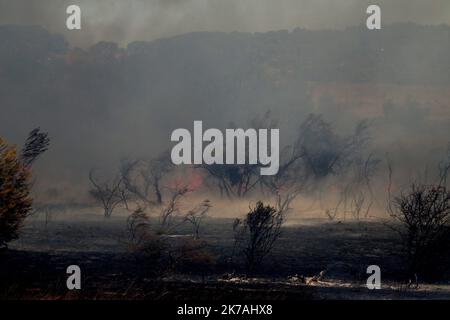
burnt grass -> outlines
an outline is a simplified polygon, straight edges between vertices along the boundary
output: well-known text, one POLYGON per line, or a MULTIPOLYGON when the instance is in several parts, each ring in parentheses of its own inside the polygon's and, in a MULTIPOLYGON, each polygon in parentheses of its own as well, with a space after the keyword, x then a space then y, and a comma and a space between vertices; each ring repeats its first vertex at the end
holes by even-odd
MULTIPOLYGON (((168 268, 166 260, 154 260, 130 253, 126 239, 125 218, 114 217, 107 219, 63 219, 47 222, 37 219, 30 221, 24 229, 20 239, 11 244, 9 249, 0 254, 0 299, 94 299, 207 300, 211 299, 254 300, 287 300, 320 299, 315 287, 303 285, 288 285, 287 278, 294 275, 310 277, 326 270, 326 279, 365 284, 367 266, 373 264, 380 265, 385 280, 404 281, 398 236, 382 222, 329 222, 324 220, 319 223, 313 221, 284 227, 282 234, 260 268, 251 276, 265 280, 259 282, 233 281, 221 281, 226 273, 229 278, 245 274, 244 264, 238 255, 233 255, 234 242, 231 219, 207 218, 201 229, 201 242, 210 262, 207 266, 193 263, 186 265, 168 268), (79 265, 82 271, 82 290, 68 291, 66 287, 66 268, 71 264, 79 265)), ((192 230, 189 225, 181 225, 172 231, 167 241, 174 247, 191 239, 192 230)), ((349 290, 335 288, 332 290, 349 290)))

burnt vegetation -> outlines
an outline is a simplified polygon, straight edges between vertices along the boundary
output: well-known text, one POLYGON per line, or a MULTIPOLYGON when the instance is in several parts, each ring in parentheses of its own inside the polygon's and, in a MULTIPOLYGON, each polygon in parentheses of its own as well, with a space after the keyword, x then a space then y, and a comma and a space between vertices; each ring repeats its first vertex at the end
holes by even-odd
POLYGON ((420 277, 431 279, 439 279, 445 270, 450 257, 450 193, 446 187, 438 185, 421 185, 413 184, 410 190, 399 196, 395 197, 393 201, 393 217, 401 223, 402 227, 398 229, 404 246, 408 275, 415 278, 420 277))
MULTIPOLYGON (((227 293, 233 297, 265 293, 264 297, 311 297, 302 290, 325 279, 331 279, 336 263, 347 280, 361 285, 366 280, 365 266, 380 263, 384 279, 414 288, 425 282, 450 279, 450 196, 447 176, 450 166, 448 161, 441 164, 437 181, 400 176, 396 181, 388 162, 389 181, 386 189, 383 155, 405 142, 405 148, 395 154, 398 166, 422 170, 423 160, 436 161, 438 147, 448 135, 448 120, 431 122, 427 107, 413 101, 385 103, 381 114, 369 121, 342 111, 333 100, 314 102, 309 89, 336 82, 393 86, 428 85, 448 86, 449 28, 398 24, 368 35, 353 27, 344 32, 296 30, 264 33, 197 33, 150 42, 133 42, 125 48, 104 41, 88 49, 70 48, 63 38, 36 27, 0 26, 0 61, 0 102, 2 113, 11 115, 2 123, 7 131, 30 120, 51 124, 54 114, 64 115, 65 125, 52 127, 62 159, 57 157, 48 166, 84 163, 83 179, 91 187, 82 190, 89 198, 83 205, 33 203, 31 171, 39 156, 49 148, 49 136, 38 129, 31 131, 21 151, 0 138, 0 289, 0 295, 9 296, 16 286, 8 281, 24 277, 23 291, 30 293, 37 278, 53 284, 55 273, 69 260, 86 262, 87 274, 94 274, 89 298, 103 298, 115 291, 114 298, 160 298, 227 293), (192 120, 201 115, 218 127, 242 110, 261 112, 257 117, 227 127, 276 128, 289 121, 290 130, 280 147, 280 170, 276 176, 260 176, 260 165, 207 165, 176 167, 171 162, 169 152, 153 148, 143 136, 166 134, 166 129, 192 120), (89 211, 89 218, 102 214, 92 224, 64 218, 63 211, 80 212, 89 211), (295 225, 297 218, 309 211, 326 221, 315 222, 295 225), (27 224, 33 211, 44 214, 45 235, 34 223, 27 224), (111 156, 107 143, 114 141, 123 154, 111 156), (70 152, 72 148, 97 160, 81 159, 70 152), (276 108, 280 121, 269 112, 263 114, 260 109, 276 108), (374 130, 394 138, 380 141, 374 130), (385 218, 382 222, 373 218, 376 210, 385 218), (81 137, 84 142, 81 146, 70 139, 81 137), (224 211, 234 218, 217 218, 224 211), (113 287, 97 292, 106 282, 113 287), (416 138, 424 143, 412 144, 411 150, 406 150, 416 138), (266 283, 252 283, 253 276, 266 283), (113 161, 119 162, 115 170, 110 170, 113 161), (273 284, 280 279, 290 284, 273 284), (29 110, 41 110, 29 117, 29 110), (97 132, 108 132, 107 139, 97 132), (389 54, 392 63, 384 63, 389 54), (132 127, 146 128, 135 132, 132 127), (144 154, 150 148, 153 155, 144 154)), ((58 296, 67 294, 65 286, 57 288, 58 296)), ((39 298, 54 298, 51 291, 39 298)))
MULTIPOLYGON (((262 177, 257 174, 259 166, 236 165, 231 167, 217 166, 214 170, 236 170, 238 184, 229 183, 224 193, 220 187, 225 183, 204 166, 179 169, 171 164, 166 152, 151 160, 123 160, 112 180, 101 176, 97 170, 91 170, 88 176, 91 186, 90 195, 101 208, 106 218, 127 215, 124 234, 120 241, 125 247, 136 277, 156 279, 179 276, 195 278, 206 284, 213 278, 226 282, 282 274, 293 270, 276 271, 280 250, 283 250, 284 234, 292 236, 291 230, 285 224, 299 201, 307 197, 315 198, 331 228, 338 228, 346 219, 356 221, 362 232, 376 199, 371 181, 380 168, 381 161, 374 156, 370 147, 370 124, 362 120, 349 135, 339 135, 322 116, 311 114, 300 124, 297 137, 292 144, 285 146, 281 154, 279 175, 262 177), (232 232, 220 241, 229 241, 228 249, 219 250, 208 229, 213 225, 209 215, 214 209, 213 200, 198 201, 199 189, 211 186, 215 186, 209 194, 218 199, 222 197, 231 201, 236 197, 249 203, 249 212, 226 226, 232 232), (321 198, 331 183, 336 189, 334 203, 321 198), (252 205, 254 197, 266 199, 252 205), (339 185, 335 184, 336 179, 343 181, 339 185)), ((415 288, 425 281, 433 281, 445 278, 450 260, 450 194, 447 189, 448 161, 441 164, 438 183, 413 183, 409 189, 400 189, 392 196, 392 169, 388 160, 389 183, 387 192, 388 209, 391 219, 390 227, 399 235, 394 241, 402 250, 389 252, 391 259, 401 261, 400 268, 388 269, 388 277, 399 279, 410 288, 415 288)), ((35 130, 30 133, 21 155, 17 156, 14 147, 2 143, 2 199, 8 199, 11 189, 16 191, 14 210, 2 200, 1 240, 2 246, 17 238, 24 219, 32 212, 29 175, 30 166, 39 155, 47 149, 49 141, 45 134, 35 130)), ((307 285, 322 281, 331 268, 329 264, 310 278, 298 274, 288 279, 307 285)), ((45 206, 37 206, 36 211, 48 212, 45 206)), ((46 213, 45 224, 52 224, 51 220, 46 213)), ((355 275, 359 272, 349 267, 355 275)))
POLYGON ((244 219, 236 219, 233 225, 233 229, 235 233, 235 246, 240 253, 244 255, 247 271, 252 274, 261 264, 263 260, 271 251, 276 241, 280 235, 283 221, 283 212, 277 210, 276 208, 269 205, 265 205, 261 202, 257 202, 255 207, 250 210, 244 219))

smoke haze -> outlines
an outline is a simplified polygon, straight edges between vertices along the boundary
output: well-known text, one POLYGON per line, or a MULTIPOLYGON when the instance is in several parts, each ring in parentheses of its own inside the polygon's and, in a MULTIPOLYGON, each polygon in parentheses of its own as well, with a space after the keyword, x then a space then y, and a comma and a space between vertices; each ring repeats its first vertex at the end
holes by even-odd
MULTIPOLYGON (((95 1, 85 0, 75 1, 61 0, 0 0, 0 24, 39 25, 53 32, 64 34, 72 45, 86 47, 94 44, 99 41, 112 41, 124 46, 133 41, 140 40, 147 41, 196 31, 251 32, 262 32, 285 29, 291 30, 297 27, 312 29, 339 29, 364 23, 366 16, 366 8, 374 1, 366 0, 277 0, 134 0, 99 0, 95 1), (66 9, 69 4, 78 4, 82 10, 82 31, 70 32, 65 29, 66 9)), ((383 25, 399 22, 410 22, 436 25, 450 23, 450 3, 446 0, 381 0, 376 2, 382 9, 383 25)))
MULTIPOLYGON (((65 9, 72 1, 45 0, 37 1, 0 1, 0 136, 20 145, 32 128, 39 127, 50 133, 51 148, 36 165, 36 177, 42 191, 58 190, 68 198, 86 194, 89 168, 98 167, 111 174, 116 171, 121 158, 152 157, 170 148, 170 133, 177 128, 192 128, 193 120, 203 120, 206 128, 247 127, 250 121, 269 112, 280 128, 281 145, 289 144, 296 137, 300 125, 309 113, 322 114, 338 135, 346 136, 361 119, 369 119, 372 130, 371 152, 383 160, 388 153, 404 183, 435 166, 445 157, 450 127, 450 3, 446 0, 423 1, 419 0, 377 1, 382 9, 382 31, 370 32, 363 26, 369 1, 345 0, 279 0, 220 0, 120 1, 116 0, 78 1, 82 9, 82 31, 65 30, 65 9)), ((385 173, 381 171, 379 185, 383 188, 385 173)))

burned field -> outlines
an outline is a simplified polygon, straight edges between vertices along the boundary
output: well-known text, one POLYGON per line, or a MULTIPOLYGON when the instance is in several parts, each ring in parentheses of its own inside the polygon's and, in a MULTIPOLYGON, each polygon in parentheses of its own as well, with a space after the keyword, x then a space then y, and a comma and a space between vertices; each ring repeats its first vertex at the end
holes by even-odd
POLYGON ((401 248, 398 244, 397 235, 382 221, 370 221, 362 222, 347 221, 305 220, 283 227, 280 237, 260 267, 250 275, 246 275, 243 260, 235 251, 233 238, 232 219, 206 218, 199 240, 194 241, 191 229, 184 225, 178 227, 166 236, 164 249, 166 256, 152 252, 147 255, 140 255, 131 251, 127 240, 126 219, 118 216, 106 220, 102 218, 74 219, 68 218, 45 221, 40 218, 30 219, 20 239, 11 244, 10 249, 2 255, 0 287, 2 299, 73 299, 208 300, 213 299, 276 300, 334 299, 411 299, 432 298, 445 299, 450 297, 450 287, 443 281, 430 285, 408 286, 403 276, 401 248), (367 265, 378 264, 382 271, 382 290, 368 290, 365 285, 367 265), (65 283, 67 278, 66 267, 72 264, 79 265, 82 271, 82 290, 68 291, 65 283))

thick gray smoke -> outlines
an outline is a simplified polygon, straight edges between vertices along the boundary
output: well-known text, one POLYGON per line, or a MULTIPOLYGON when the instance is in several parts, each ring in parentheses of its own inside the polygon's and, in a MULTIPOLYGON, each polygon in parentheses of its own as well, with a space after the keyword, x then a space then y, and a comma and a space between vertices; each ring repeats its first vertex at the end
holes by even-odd
MULTIPOLYGON (((364 21, 366 8, 375 1, 369 0, 199 0, 80 0, 75 2, 67 0, 0 0, 0 24, 39 25, 51 31, 64 34, 73 45, 85 47, 100 41, 113 41, 123 45, 136 40, 151 40, 196 31, 220 31, 261 32, 284 29, 290 30, 299 27, 311 29, 338 29, 360 24, 364 21), (79 32, 69 32, 65 29, 66 7, 74 3, 81 6, 83 17, 83 29, 79 32)), ((423 24, 450 24, 450 2, 446 0, 380 0, 375 2, 382 7, 383 23, 388 24, 398 22, 413 22, 423 24)))
POLYGON ((382 8, 383 30, 370 32, 363 26, 369 1, 347 0, 154 0, 121 0, 77 1, 82 9, 82 31, 65 30, 65 7, 74 1, 46 0, 0 0, 0 135, 19 145, 31 129, 38 126, 49 133, 52 140, 49 152, 43 156, 35 169, 41 190, 58 190, 66 196, 86 194, 89 168, 100 167, 110 173, 117 169, 120 159, 154 156, 171 147, 170 132, 181 127, 191 129, 194 120, 203 120, 206 127, 226 128, 249 125, 248 121, 262 116, 270 109, 273 120, 278 120, 281 144, 287 144, 294 138, 301 123, 309 113, 323 114, 338 135, 348 134, 359 120, 366 118, 372 123, 372 152, 383 160, 387 154, 404 176, 411 177, 435 166, 445 155, 450 125, 450 72, 450 2, 446 0, 416 0, 376 1, 382 8))

